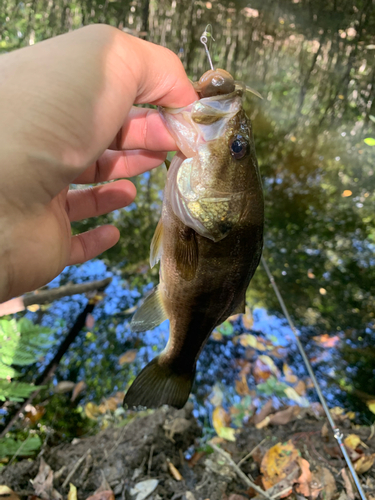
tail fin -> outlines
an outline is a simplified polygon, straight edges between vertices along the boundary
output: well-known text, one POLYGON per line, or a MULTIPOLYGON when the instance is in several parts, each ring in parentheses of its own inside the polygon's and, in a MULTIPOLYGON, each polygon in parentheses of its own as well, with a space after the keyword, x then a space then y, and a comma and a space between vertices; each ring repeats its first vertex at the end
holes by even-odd
POLYGON ((139 374, 129 389, 124 399, 124 408, 130 408, 139 407, 156 408, 165 404, 178 408, 182 408, 185 404, 188 398, 193 384, 195 373, 195 365, 191 372, 186 374, 180 374, 176 372, 168 366, 160 362, 160 357, 158 356, 149 363, 139 374))

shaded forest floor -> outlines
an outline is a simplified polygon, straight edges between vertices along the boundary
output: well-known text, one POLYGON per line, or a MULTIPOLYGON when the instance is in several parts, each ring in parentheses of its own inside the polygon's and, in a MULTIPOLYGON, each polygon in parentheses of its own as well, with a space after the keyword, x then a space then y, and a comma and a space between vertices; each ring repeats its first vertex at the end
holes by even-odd
MULTIPOLYGON (((288 498, 298 500, 305 498, 328 500, 353 500, 357 495, 335 440, 325 424, 325 420, 307 416, 284 425, 258 429, 253 426, 244 427, 233 442, 214 437, 215 450, 200 445, 201 430, 192 414, 192 407, 188 404, 183 410, 177 410, 162 408, 149 415, 135 418, 124 427, 108 428, 94 436, 49 448, 44 447, 36 460, 24 460, 9 465, 0 471, 0 484, 10 487, 17 494, 3 498, 34 500, 38 499, 100 500, 129 499, 241 500, 261 497, 249 484, 249 480, 262 488, 266 487, 270 498, 288 498), (217 446, 228 452, 233 462, 217 450, 217 446), (248 477, 247 482, 241 471, 248 477)), ((356 450, 348 449, 360 472, 369 466, 369 470, 359 474, 363 488, 369 500, 375 499, 375 436, 372 428, 354 426, 348 419, 340 423, 345 437, 351 436, 356 450)))

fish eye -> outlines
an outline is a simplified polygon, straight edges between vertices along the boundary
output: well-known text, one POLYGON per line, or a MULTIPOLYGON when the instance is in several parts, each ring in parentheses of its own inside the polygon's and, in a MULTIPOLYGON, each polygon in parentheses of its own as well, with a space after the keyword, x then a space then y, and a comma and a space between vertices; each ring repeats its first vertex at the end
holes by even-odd
POLYGON ((236 159, 240 159, 244 157, 248 150, 248 143, 246 139, 242 136, 240 135, 236 135, 233 139, 230 146, 231 155, 236 159))

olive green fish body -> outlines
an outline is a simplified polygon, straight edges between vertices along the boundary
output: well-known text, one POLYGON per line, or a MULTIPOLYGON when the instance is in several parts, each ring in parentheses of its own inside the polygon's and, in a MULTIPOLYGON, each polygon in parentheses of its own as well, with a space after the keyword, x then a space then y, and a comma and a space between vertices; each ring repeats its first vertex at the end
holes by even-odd
POLYGON ((246 290, 259 262, 262 250, 264 217, 262 189, 250 123, 242 109, 242 90, 235 89, 232 93, 204 98, 181 110, 161 110, 162 114, 180 149, 169 166, 162 213, 151 247, 151 265, 160 260, 160 285, 145 301, 132 320, 132 330, 144 332, 169 317, 170 333, 168 344, 161 354, 144 368, 126 394, 125 403, 128 407, 138 406, 155 407, 166 404, 182 408, 188 398, 194 379, 196 360, 214 328, 236 312, 244 312, 246 290))

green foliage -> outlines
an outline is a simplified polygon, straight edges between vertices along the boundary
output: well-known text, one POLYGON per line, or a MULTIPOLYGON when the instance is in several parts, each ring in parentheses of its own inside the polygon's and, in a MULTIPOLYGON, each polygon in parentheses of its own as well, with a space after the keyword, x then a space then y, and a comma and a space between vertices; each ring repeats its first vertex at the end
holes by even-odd
POLYGON ((39 449, 41 445, 41 438, 37 435, 28 437, 25 441, 16 440, 12 438, 6 438, 0 439, 0 457, 10 457, 16 455, 22 457, 31 455, 39 449))
POLYGON ((283 382, 279 382, 274 376, 270 376, 265 383, 262 383, 257 385, 257 389, 259 392, 269 396, 274 395, 277 397, 281 398, 286 396, 285 391, 289 386, 283 382))
POLYGON ((7 400, 18 402, 22 401, 38 388, 32 384, 10 381, 14 378, 17 378, 21 374, 11 365, 26 366, 34 363, 43 356, 52 343, 50 339, 51 332, 48 328, 44 328, 36 325, 24 318, 17 322, 14 318, 10 320, 4 319, 0 320, 0 400, 4 401, 7 400))

